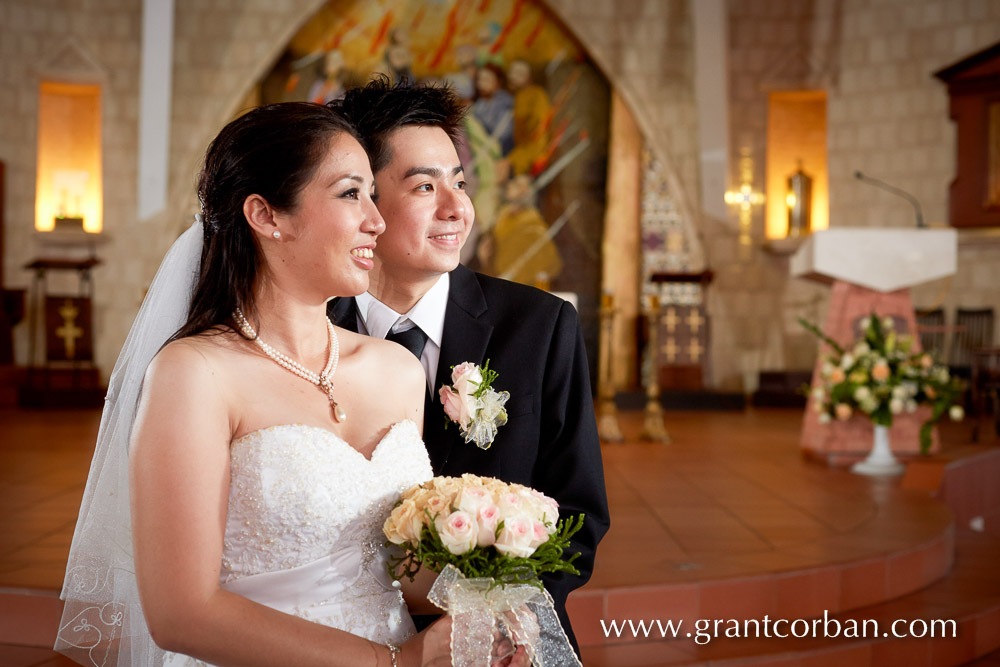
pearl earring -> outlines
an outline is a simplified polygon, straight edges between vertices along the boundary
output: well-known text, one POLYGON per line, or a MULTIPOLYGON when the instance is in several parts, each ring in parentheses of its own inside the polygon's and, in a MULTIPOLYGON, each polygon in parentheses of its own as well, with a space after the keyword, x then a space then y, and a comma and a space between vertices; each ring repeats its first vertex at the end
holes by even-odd
POLYGON ((281 236, 281 235, 280 231, 275 230, 272 234, 273 238, 276 240, 280 240, 281 236))

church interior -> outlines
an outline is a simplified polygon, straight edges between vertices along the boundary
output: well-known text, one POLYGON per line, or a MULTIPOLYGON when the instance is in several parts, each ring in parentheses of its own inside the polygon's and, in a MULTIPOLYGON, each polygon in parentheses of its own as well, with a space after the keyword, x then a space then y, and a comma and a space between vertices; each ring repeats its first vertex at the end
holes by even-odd
POLYGON ((252 106, 291 100, 326 102, 377 74, 451 86, 469 105, 461 154, 477 216, 462 262, 478 271, 544 289, 571 301, 579 314, 588 353, 612 524, 599 549, 593 578, 570 596, 569 609, 584 665, 598 667, 701 665, 1000 665, 1000 310, 1000 1, 979 0, 0 0, 0 249, 0 666, 74 664, 51 650, 62 610, 59 594, 111 370, 160 260, 197 214, 196 179, 205 148, 222 126, 252 106), (785 636, 764 632, 764 619, 787 619, 785 636))

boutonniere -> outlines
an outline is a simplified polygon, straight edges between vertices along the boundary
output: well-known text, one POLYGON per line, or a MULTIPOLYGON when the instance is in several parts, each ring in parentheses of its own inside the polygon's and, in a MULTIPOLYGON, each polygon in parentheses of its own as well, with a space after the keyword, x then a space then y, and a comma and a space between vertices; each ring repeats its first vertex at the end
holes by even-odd
POLYGON ((504 406, 510 396, 507 391, 497 392, 490 387, 499 374, 489 369, 489 360, 482 368, 470 362, 466 362, 452 367, 452 385, 443 385, 439 390, 439 396, 447 416, 459 426, 460 432, 467 443, 473 442, 482 449, 488 450, 496 436, 498 428, 507 422, 507 414, 504 406))

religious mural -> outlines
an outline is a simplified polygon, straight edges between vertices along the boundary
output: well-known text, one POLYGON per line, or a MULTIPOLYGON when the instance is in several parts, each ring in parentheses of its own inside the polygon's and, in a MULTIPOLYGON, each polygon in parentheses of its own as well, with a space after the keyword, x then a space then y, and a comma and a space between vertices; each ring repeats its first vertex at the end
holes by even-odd
POLYGON ((346 88, 366 82, 375 73, 452 86, 469 106, 461 155, 477 221, 462 257, 465 264, 486 273, 551 290, 575 293, 584 324, 596 336, 596 312, 600 281, 610 96, 609 86, 580 46, 548 10, 535 0, 413 0, 374 2, 356 0, 330 0, 292 38, 285 53, 260 84, 261 103, 293 100, 328 101, 340 96, 346 88))

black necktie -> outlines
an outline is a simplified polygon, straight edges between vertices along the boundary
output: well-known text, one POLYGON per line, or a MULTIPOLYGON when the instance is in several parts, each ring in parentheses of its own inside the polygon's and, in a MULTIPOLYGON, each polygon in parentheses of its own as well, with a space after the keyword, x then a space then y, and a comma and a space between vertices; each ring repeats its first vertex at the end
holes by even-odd
POLYGON ((386 339, 397 343, 403 346, 420 359, 423 350, 427 340, 427 336, 418 325, 411 328, 397 333, 389 332, 386 337, 386 339))

